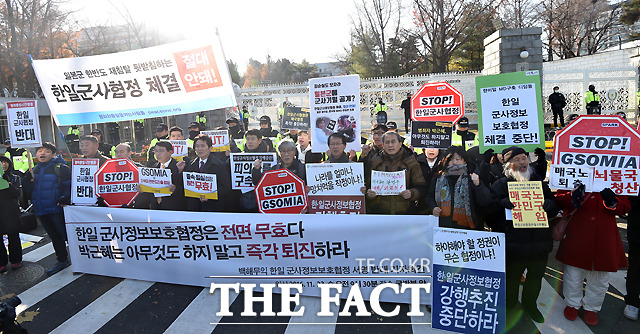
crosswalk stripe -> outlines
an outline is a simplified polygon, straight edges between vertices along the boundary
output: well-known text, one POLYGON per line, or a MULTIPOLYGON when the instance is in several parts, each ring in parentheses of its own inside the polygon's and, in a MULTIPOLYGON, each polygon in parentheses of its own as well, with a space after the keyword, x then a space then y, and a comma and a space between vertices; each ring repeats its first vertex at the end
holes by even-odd
POLYGON ((319 317, 317 314, 321 309, 321 299, 318 297, 304 296, 300 296, 300 306, 306 307, 302 316, 292 316, 286 329, 285 334, 316 334, 330 334, 334 333, 339 311, 339 305, 335 305, 334 303, 330 303, 330 310, 335 315, 319 317), (307 324, 309 323, 316 323, 314 324, 307 324))
POLYGON ((23 255, 23 261, 32 262, 37 262, 54 253, 54 249, 52 243, 48 243, 23 255))
POLYGON ((31 306, 34 305, 66 285, 81 277, 81 275, 74 275, 72 271, 72 267, 68 267, 55 275, 48 278, 18 295, 22 302, 16 309, 16 313, 19 314, 31 306))
MULTIPOLYGON (((214 314, 220 310, 220 298, 219 294, 210 295, 210 288, 204 288, 196 298, 191 302, 171 325, 166 329, 165 334, 178 333, 211 333, 216 326, 210 323, 217 324, 222 317, 214 314), (213 315, 207 311, 207 316, 203 318, 203 310, 214 310, 213 315)), ((239 294, 230 289, 229 298, 230 305, 237 297, 239 294)))
POLYGON ((130 279, 126 279, 103 294, 86 307, 77 313, 55 329, 50 333, 93 333, 99 329, 146 290, 155 283, 154 282, 142 281, 130 279))
POLYGON ((626 278, 627 270, 619 270, 615 273, 610 273, 609 278, 609 282, 611 286, 612 286, 622 294, 622 296, 626 295, 626 278))
POLYGON ((442 331, 432 328, 432 325, 426 325, 425 323, 432 323, 432 314, 428 310, 426 305, 420 305, 420 311, 424 313, 424 316, 411 316, 412 333, 415 334, 443 333, 442 331))
POLYGON ((544 304, 538 303, 538 307, 540 311, 545 317, 545 322, 541 324, 533 322, 542 334, 552 333, 575 334, 594 334, 590 329, 579 316, 574 322, 569 320, 564 317, 564 308, 567 306, 563 299, 549 283, 544 278, 542 281, 542 286, 538 300, 546 301, 544 304))

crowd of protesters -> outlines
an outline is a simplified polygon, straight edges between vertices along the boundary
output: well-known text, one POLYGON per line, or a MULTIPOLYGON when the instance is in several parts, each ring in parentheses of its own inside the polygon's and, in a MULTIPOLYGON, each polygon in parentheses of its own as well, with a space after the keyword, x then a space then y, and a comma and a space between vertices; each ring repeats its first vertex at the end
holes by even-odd
MULTIPOLYGON (((580 308, 584 309, 584 321, 592 326, 598 323, 597 312, 601 309, 608 284, 608 273, 628 267, 615 217, 628 213, 629 264, 625 316, 636 320, 640 303, 640 215, 637 197, 618 196, 608 188, 598 193, 584 193, 584 187, 553 193, 545 181, 547 165, 544 149, 536 149, 531 162, 529 152, 515 145, 497 153, 492 150, 479 154, 477 146, 478 141, 468 129, 468 119, 463 118, 458 126, 456 145, 443 149, 413 149, 396 130, 396 125, 376 124, 370 129, 369 139, 360 152, 346 151, 348 138, 339 132, 329 135, 326 143, 330 150, 324 153, 313 153, 308 130, 282 133, 272 129, 270 117, 264 115, 260 120, 260 129, 244 129, 236 118, 230 118, 227 123, 230 137, 230 149, 225 152, 212 152, 212 140, 207 135, 199 134, 199 123, 189 124, 188 135, 189 154, 179 161, 172 157, 173 145, 167 139, 184 140, 183 129, 159 124, 148 153, 147 167, 170 169, 172 175, 171 196, 156 197, 148 193, 141 193, 130 207, 157 210, 180 210, 210 212, 258 212, 255 191, 243 192, 231 188, 230 153, 277 152, 279 161, 271 169, 286 168, 306 182, 305 164, 363 162, 365 186, 360 190, 366 198, 366 213, 395 215, 412 214, 437 216, 441 227, 504 232, 506 240, 506 303, 508 316, 514 317, 525 311, 535 322, 543 322, 544 318, 537 306, 548 257, 553 248, 551 228, 516 228, 507 213, 515 206, 509 199, 508 182, 543 181, 544 208, 549 218, 563 216, 569 220, 565 237, 560 243, 556 257, 565 265, 563 291, 567 305, 564 314, 569 321, 576 319, 580 308), (185 197, 181 172, 216 174, 218 199, 185 197), (371 171, 405 171, 406 190, 395 196, 380 196, 371 188, 371 171), (522 296, 519 301, 519 285, 523 285, 522 296), (584 295, 582 285, 586 277, 587 283, 584 295)), ((34 206, 35 213, 51 238, 58 262, 48 273, 53 274, 69 266, 62 207, 70 204, 70 170, 52 143, 46 143, 36 150, 37 165, 29 172, 21 165, 19 171, 11 159, 2 159, 3 176, 11 186, 0 191, 0 202, 2 206, 2 233, 9 236, 9 259, 0 248, 0 272, 6 271, 9 260, 13 269, 19 268, 22 260, 14 222, 18 220, 20 191, 29 197, 34 206)), ((101 165, 111 157, 131 159, 132 149, 126 142, 113 146, 103 143, 101 131, 92 131, 90 135, 80 138, 80 150, 84 158, 98 159, 101 165)), ((252 171, 252 182, 256 185, 264 172, 261 161, 255 160, 252 171)))

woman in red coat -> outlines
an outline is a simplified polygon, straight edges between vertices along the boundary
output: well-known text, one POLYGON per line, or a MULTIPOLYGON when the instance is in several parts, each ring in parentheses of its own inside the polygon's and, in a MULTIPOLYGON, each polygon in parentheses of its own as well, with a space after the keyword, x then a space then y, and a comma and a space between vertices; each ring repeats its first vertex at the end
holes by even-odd
POLYGON ((565 265, 563 277, 563 292, 567 306, 564 311, 565 317, 570 320, 576 320, 580 306, 584 308, 584 319, 587 324, 595 325, 599 322, 596 312, 600 311, 609 285, 609 272, 615 272, 620 268, 627 268, 627 263, 623 246, 616 222, 616 215, 622 215, 630 211, 630 204, 626 196, 616 196, 612 189, 606 188, 599 193, 584 193, 584 185, 571 191, 558 191, 556 198, 558 203, 567 215, 574 213, 566 227, 564 239, 560 243, 556 256, 565 265), (582 291, 585 277, 587 280, 584 297, 582 291))

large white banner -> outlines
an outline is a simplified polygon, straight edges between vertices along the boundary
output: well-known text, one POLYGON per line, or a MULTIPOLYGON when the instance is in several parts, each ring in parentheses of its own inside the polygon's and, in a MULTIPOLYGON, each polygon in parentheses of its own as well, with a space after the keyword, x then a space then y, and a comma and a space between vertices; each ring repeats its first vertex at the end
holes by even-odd
POLYGON ((210 40, 190 40, 131 51, 94 56, 44 60, 33 60, 33 67, 53 116, 59 125, 67 125, 112 122, 190 113, 207 110, 236 106, 235 96, 222 48, 217 38, 210 40))
MULTIPOLYGON (((433 239, 433 229, 438 223, 437 218, 430 216, 403 216, 401 220, 379 215, 268 215, 164 211, 93 207, 68 207, 64 210, 73 272, 79 272, 151 281, 207 287, 212 283, 301 283, 304 287, 302 294, 319 296, 318 283, 341 283, 345 288, 358 283, 364 296, 368 296, 373 287, 385 283, 412 282, 420 284, 431 284, 431 246, 433 239)), ((411 291, 396 295, 389 289, 384 289, 380 301, 408 303, 411 291)), ((421 303, 428 303, 430 297, 422 291, 421 303)), ((344 298, 350 289, 343 289, 344 298)))
POLYGON ((36 147, 42 144, 37 108, 37 101, 33 100, 29 101, 7 102, 6 105, 6 109, 7 121, 9 129, 9 135, 11 146, 15 148, 22 147, 36 147))
POLYGON ((311 136, 313 144, 312 149, 313 153, 325 153, 329 148, 327 142, 329 136, 333 133, 341 133, 347 141, 347 150, 361 151, 360 135, 361 131, 360 106, 360 81, 358 75, 349 75, 336 77, 316 78, 309 80, 311 136))

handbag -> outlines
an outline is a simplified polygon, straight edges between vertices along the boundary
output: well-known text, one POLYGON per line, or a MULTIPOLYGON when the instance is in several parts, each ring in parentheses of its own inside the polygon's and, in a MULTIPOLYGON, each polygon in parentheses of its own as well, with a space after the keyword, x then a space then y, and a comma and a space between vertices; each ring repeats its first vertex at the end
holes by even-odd
MULTIPOLYGON (((559 217, 554 217, 550 222, 552 233, 552 237, 554 241, 561 241, 564 237, 566 228, 573 215, 577 212, 578 208, 574 208, 568 215, 559 217)), ((583 200, 580 206, 581 206, 591 197, 591 193, 586 199, 583 200)))

